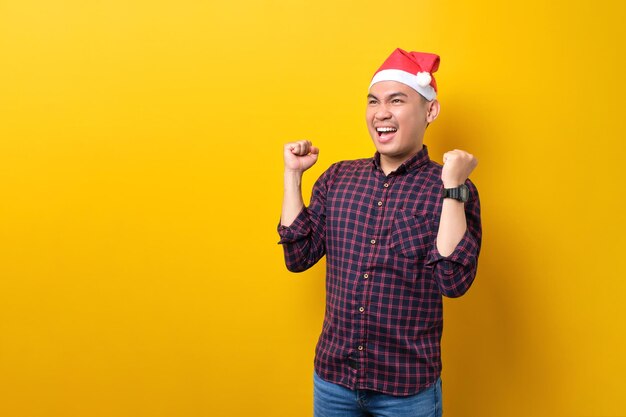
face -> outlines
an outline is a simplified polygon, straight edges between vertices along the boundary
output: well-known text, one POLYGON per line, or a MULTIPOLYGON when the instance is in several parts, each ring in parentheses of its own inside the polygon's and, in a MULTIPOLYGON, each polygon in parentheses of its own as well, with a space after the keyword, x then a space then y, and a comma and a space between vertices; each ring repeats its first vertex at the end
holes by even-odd
POLYGON ((368 130, 377 150, 381 155, 381 163, 398 166, 422 149, 424 132, 428 124, 437 117, 439 107, 437 101, 428 102, 414 90, 404 84, 394 81, 382 81, 373 85, 370 89, 366 114, 366 119, 368 130))

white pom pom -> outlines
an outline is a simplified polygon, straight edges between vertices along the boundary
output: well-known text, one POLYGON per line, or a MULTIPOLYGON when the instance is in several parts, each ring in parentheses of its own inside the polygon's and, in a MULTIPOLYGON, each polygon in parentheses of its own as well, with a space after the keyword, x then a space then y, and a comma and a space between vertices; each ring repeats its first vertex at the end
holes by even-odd
POLYGON ((421 87, 425 87, 429 85, 432 79, 430 74, 427 72, 420 72, 416 74, 416 80, 417 84, 421 87))

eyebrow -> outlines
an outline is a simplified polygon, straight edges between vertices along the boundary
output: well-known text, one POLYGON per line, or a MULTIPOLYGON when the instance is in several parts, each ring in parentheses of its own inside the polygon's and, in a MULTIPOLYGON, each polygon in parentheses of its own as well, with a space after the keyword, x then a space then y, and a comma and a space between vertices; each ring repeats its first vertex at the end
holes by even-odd
MULTIPOLYGON (((408 95, 404 93, 400 92, 396 92, 389 94, 387 97, 387 99, 391 99, 399 96, 408 97, 408 95)), ((367 97, 368 99, 371 98, 378 100, 378 98, 372 94, 370 92, 367 97)))

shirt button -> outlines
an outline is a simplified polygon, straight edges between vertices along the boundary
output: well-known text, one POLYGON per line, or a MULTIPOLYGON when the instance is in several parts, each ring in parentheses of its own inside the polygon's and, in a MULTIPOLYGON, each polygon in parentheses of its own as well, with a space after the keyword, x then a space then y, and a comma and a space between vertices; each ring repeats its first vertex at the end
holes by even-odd
POLYGON ((361 345, 359 345, 357 349, 360 351, 361 351, 365 348, 361 345))
POLYGON ((388 183, 384 183, 384 187, 387 188, 389 187, 389 184, 388 183))
POLYGON ((368 279, 369 277, 369 276, 366 272, 363 276, 364 279, 368 279))
POLYGON ((375 239, 371 239, 370 243, 373 244, 377 243, 376 242, 376 240, 375 239))
POLYGON ((383 202, 382 201, 378 201, 377 205, 379 206, 379 207, 383 205, 383 202))
POLYGON ((360 307, 359 309, 359 313, 360 311, 361 313, 365 311, 365 308, 364 307, 360 307))

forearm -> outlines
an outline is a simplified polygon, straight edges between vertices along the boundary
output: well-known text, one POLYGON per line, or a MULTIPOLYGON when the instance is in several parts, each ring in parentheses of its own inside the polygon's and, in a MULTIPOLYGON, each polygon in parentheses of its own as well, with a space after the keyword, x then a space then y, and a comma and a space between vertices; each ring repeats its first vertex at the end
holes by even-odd
POLYGON ((302 172, 285 170, 284 177, 284 190, 281 220, 281 225, 287 227, 291 225, 301 211, 304 206, 301 187, 302 177, 302 172))
MULTIPOLYGON (((443 199, 443 205, 440 219, 436 245, 439 252, 442 256, 447 257, 451 255, 462 239, 467 229, 467 222, 464 203, 450 198, 443 199)), ((457 187, 461 184, 464 184, 473 170, 476 166, 478 162, 476 158, 467 152, 456 149, 445 153, 443 158, 444 162, 441 177, 444 188, 448 189, 457 187)))
POLYGON ((446 257, 451 255, 463 237, 467 229, 467 224, 464 203, 451 198, 445 198, 443 202, 436 243, 438 251, 442 256, 446 257))
POLYGON ((464 294, 470 287, 476 275, 479 254, 481 245, 482 231, 480 216, 480 203, 478 193, 474 185, 468 180, 468 185, 472 198, 465 203, 453 199, 445 198, 442 203, 439 226, 436 242, 429 257, 428 263, 433 266, 433 275, 443 295, 449 297, 458 297, 464 294))
POLYGON ((474 279, 476 272, 478 245, 474 238, 468 230, 468 222, 465 211, 465 204, 454 199, 446 198, 443 202, 436 244, 439 260, 435 265, 434 274, 443 295, 450 297, 457 297, 463 295, 471 285, 474 279))
POLYGON ((319 180, 314 187, 310 205, 306 208, 303 201, 301 189, 302 173, 286 170, 283 206, 280 225, 278 229, 285 254, 286 267, 293 272, 301 272, 313 266, 325 253, 325 225, 323 213, 325 194, 323 181, 319 180))

